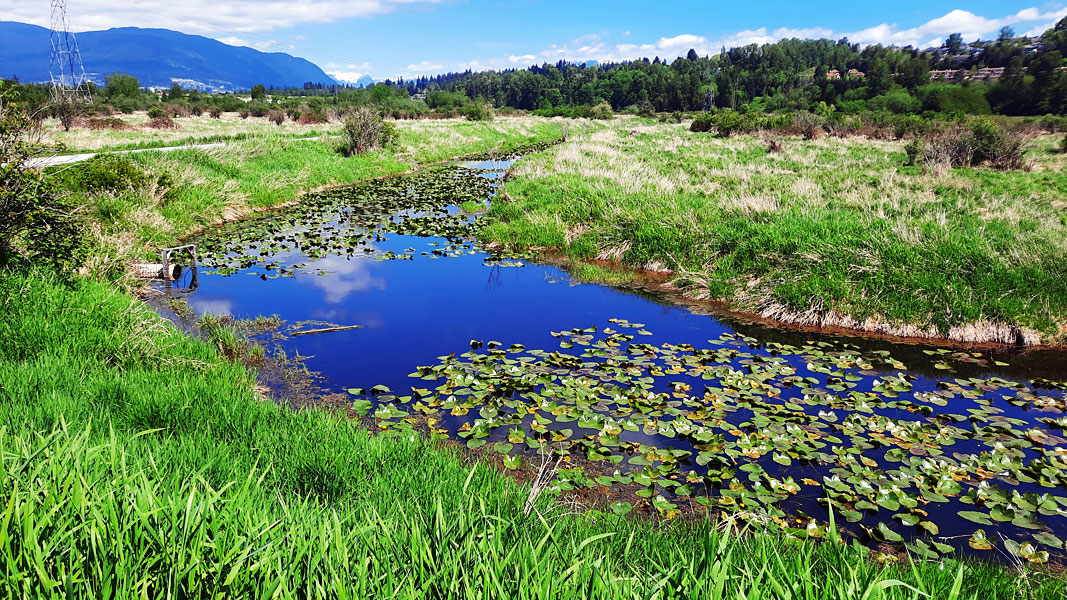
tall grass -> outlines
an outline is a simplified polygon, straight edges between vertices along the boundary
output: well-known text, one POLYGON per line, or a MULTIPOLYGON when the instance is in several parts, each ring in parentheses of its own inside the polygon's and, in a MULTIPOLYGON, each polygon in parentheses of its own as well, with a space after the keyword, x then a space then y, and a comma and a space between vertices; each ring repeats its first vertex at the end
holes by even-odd
POLYGON ((524 516, 525 489, 487 467, 417 438, 376 438, 349 421, 321 410, 293 411, 254 399, 251 374, 204 342, 183 337, 144 306, 102 284, 84 281, 70 288, 43 274, 3 273, 0 282, 0 587, 7 596, 51 598, 145 597, 410 598, 962 598, 1063 597, 1064 582, 1029 571, 1024 579, 999 567, 953 562, 882 567, 851 544, 795 542, 755 534, 743 535, 710 521, 652 522, 593 513, 566 515, 547 494, 529 516, 524 516))
MULTIPOLYGON (((673 283, 697 298, 725 300, 737 309, 797 324, 828 325, 913 337, 949 337, 962 342, 1067 343, 1067 223, 1061 207, 1067 179, 1059 153, 1035 152, 1032 172, 963 167, 940 174, 905 164, 904 142, 862 139, 785 140, 779 152, 768 152, 765 142, 755 137, 720 139, 688 132, 681 125, 651 125, 628 119, 517 162, 507 185, 507 202, 494 202, 483 237, 517 249, 547 246, 578 260, 613 259, 633 267, 674 271, 673 283)), ((1051 148, 1052 138, 1033 140, 1035 148, 1051 148)))

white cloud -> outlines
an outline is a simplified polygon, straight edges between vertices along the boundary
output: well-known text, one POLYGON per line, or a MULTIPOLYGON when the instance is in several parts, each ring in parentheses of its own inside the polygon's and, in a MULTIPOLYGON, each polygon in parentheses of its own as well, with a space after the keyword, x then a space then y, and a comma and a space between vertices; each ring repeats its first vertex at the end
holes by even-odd
MULTIPOLYGON (((1045 11, 1031 7, 1003 17, 987 18, 959 8, 915 27, 901 29, 897 24, 883 23, 855 31, 839 31, 825 27, 791 28, 783 27, 771 30, 765 27, 741 31, 715 39, 687 32, 646 43, 621 42, 613 44, 605 42, 600 35, 590 34, 560 45, 552 45, 540 51, 486 59, 479 59, 442 65, 436 72, 471 70, 501 69, 545 63, 554 63, 561 59, 574 62, 597 61, 603 63, 658 57, 669 61, 685 55, 691 47, 701 56, 717 54, 722 49, 754 44, 765 44, 788 38, 816 39, 823 38, 836 40, 846 36, 852 43, 926 47, 939 44, 951 33, 960 32, 965 40, 992 39, 1003 26, 1033 26, 1021 35, 1039 35, 1067 15, 1067 8, 1045 11)), ((630 31, 620 37, 629 38, 630 31)))
POLYGON ((437 73, 445 69, 445 65, 428 61, 421 61, 420 63, 408 65, 407 68, 407 77, 411 77, 413 75, 428 75, 437 73))
POLYGON ((368 61, 360 63, 350 63, 346 64, 333 62, 329 62, 325 63, 324 67, 330 69, 367 71, 371 69, 371 63, 368 61))
POLYGON ((296 280, 304 284, 309 284, 322 290, 327 304, 339 304, 353 293, 371 290, 386 290, 386 282, 384 278, 374 276, 371 270, 373 262, 363 257, 349 258, 337 256, 330 256, 307 264, 305 271, 296 274, 296 280), (327 273, 327 276, 314 274, 319 271, 327 273))
POLYGON ((344 71, 331 70, 325 72, 330 76, 339 81, 346 83, 358 83, 360 79, 366 75, 366 72, 344 71))
MULTIPOLYGON (((261 40, 257 41, 248 40, 234 36, 229 36, 216 39, 221 42, 229 45, 250 47, 262 51, 270 51, 278 46, 279 42, 274 39, 261 40)), ((292 45, 289 46, 292 50, 292 45)))
MULTIPOLYGON (((933 19, 917 27, 899 30, 896 25, 882 24, 871 28, 848 34, 850 41, 866 44, 893 44, 901 46, 908 45, 918 46, 931 38, 942 39, 951 33, 960 32, 966 42, 981 38, 988 39, 994 35, 1003 27, 1031 23, 1038 21, 1054 22, 1067 15, 1067 8, 1043 13, 1039 9, 1031 7, 1008 16, 997 18, 988 18, 960 9, 954 10, 941 17, 933 19)), ((1043 32, 1043 29, 1034 28, 1035 34, 1043 32)))
MULTIPOLYGON (((166 0, 145 0, 117 2, 110 0, 80 0, 69 4, 68 9, 70 26, 76 31, 104 29, 135 24, 141 27, 157 27, 210 36, 225 33, 261 33, 305 23, 326 23, 355 18, 363 18, 388 13, 401 6, 420 3, 437 3, 443 0, 229 0, 222 2, 215 0, 184 0, 180 3, 166 0)), ((51 17, 46 3, 23 0, 0 0, 0 14, 6 20, 25 22, 47 27, 51 17)))
POLYGON ((206 297, 196 294, 190 296, 187 301, 195 313, 202 315, 210 315, 221 316, 232 315, 233 309, 233 301, 228 299, 206 297))

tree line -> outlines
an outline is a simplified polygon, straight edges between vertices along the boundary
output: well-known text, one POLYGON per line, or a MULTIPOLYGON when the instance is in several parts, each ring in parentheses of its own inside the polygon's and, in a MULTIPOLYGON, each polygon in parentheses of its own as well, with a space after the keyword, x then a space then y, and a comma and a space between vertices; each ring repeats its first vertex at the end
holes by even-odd
POLYGON ((457 104, 481 96, 496 106, 545 111, 564 106, 593 105, 606 100, 616 111, 631 107, 660 112, 711 110, 717 108, 780 110, 811 110, 828 105, 844 111, 885 110, 903 113, 930 111, 1023 115, 1067 112, 1067 17, 1037 39, 1016 36, 1006 27, 995 40, 964 44, 958 33, 950 36, 940 48, 930 51, 874 45, 861 47, 848 41, 786 39, 772 44, 742 46, 701 58, 695 51, 669 62, 658 57, 612 64, 577 64, 564 61, 522 69, 453 73, 386 84, 405 88, 411 94, 424 92, 429 106, 457 104), (1004 70, 986 82, 974 78, 958 83, 930 79, 930 70, 959 69, 970 72, 989 67, 1004 70))

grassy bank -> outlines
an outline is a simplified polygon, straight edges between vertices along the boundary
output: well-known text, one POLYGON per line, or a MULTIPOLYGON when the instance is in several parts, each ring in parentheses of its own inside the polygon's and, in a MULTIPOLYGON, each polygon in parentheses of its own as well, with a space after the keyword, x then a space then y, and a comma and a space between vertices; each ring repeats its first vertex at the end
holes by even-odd
POLYGON ((912 337, 947 337, 961 341, 995 341, 1061 344, 1067 341, 1067 156, 1053 148, 1058 140, 1048 136, 1033 141, 1030 172, 956 168, 941 174, 906 165, 905 142, 859 138, 783 139, 781 151, 770 151, 766 140, 755 136, 725 139, 688 132, 684 126, 619 119, 601 129, 517 163, 507 187, 510 202, 494 202, 485 238, 519 248, 548 247, 580 260, 610 259, 638 268, 674 271, 674 282, 694 297, 725 300, 734 308, 782 321, 811 325, 832 325, 912 337))
POLYGON ((292 411, 254 398, 249 372, 222 359, 208 344, 181 336, 146 307, 106 285, 85 280, 70 288, 45 275, 5 273, 0 280, 0 481, 6 498, 0 510, 1 583, 11 596, 80 598, 149 596, 210 597, 720 598, 726 595, 750 598, 1059 598, 1064 592, 1063 580, 955 561, 882 567, 851 545, 797 543, 756 535, 741 538, 715 530, 710 522, 650 522, 597 514, 567 515, 546 496, 529 516, 523 516, 526 491, 489 468, 418 439, 377 439, 348 420, 318 410, 292 411))
MULTIPOLYGON (((389 148, 347 158, 337 152, 338 139, 299 140, 278 135, 233 141, 221 148, 180 150, 168 153, 139 153, 125 157, 153 177, 141 182, 114 182, 86 193, 83 184, 69 186, 93 223, 98 250, 87 271, 113 279, 124 273, 129 260, 153 257, 156 248, 171 245, 182 236, 216 222, 294 201, 300 193, 317 188, 405 172, 424 165, 491 149, 507 149, 560 137, 559 126, 545 119, 520 118, 478 123, 459 121, 398 121, 399 142, 389 148)), ((55 169, 60 179, 85 167, 74 166, 55 169)))
MULTIPOLYGON (((970 561, 879 565, 864 548, 849 544, 800 542, 756 534, 742 536, 713 521, 645 521, 592 512, 574 514, 548 494, 526 515, 527 490, 486 465, 420 438, 376 438, 345 417, 322 410, 293 410, 255 398, 252 372, 225 359, 211 344, 181 335, 143 304, 97 278, 85 277, 68 284, 40 271, 0 272, 0 503, 0 587, 8 596, 84 598, 169 597, 647 598, 1062 598, 1066 583, 1037 569, 1009 569, 970 561)), ((495 146, 519 145, 558 133, 552 122, 532 119, 481 123, 403 123, 399 148, 343 160, 328 145, 280 140, 239 144, 217 151, 138 156, 130 160, 151 175, 87 192, 81 179, 66 180, 97 227, 98 242, 89 272, 112 277, 129 260, 212 221, 293 199, 298 192, 334 182, 403 171, 417 165, 495 146)))

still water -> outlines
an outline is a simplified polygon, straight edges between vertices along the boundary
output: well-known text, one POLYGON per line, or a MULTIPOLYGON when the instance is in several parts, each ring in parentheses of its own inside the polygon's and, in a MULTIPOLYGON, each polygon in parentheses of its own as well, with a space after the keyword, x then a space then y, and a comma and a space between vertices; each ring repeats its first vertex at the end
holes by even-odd
POLYGON ((688 509, 707 509, 782 528, 794 536, 824 536, 829 500, 837 517, 862 543, 902 546, 928 556, 959 551, 1000 558, 1013 554, 1032 561, 1063 560, 1067 535, 1067 451, 1064 387, 1067 355, 1046 350, 1013 355, 817 335, 748 324, 671 303, 649 292, 574 282, 564 270, 526 258, 494 256, 470 241, 478 221, 464 212, 485 203, 508 162, 462 164, 412 178, 367 184, 316 196, 300 207, 225 227, 200 238, 205 264, 187 301, 197 315, 279 316, 293 329, 359 324, 359 329, 287 338, 274 342, 290 356, 301 355, 334 392, 353 389, 352 401, 390 433, 409 431, 417 418, 437 433, 502 453, 508 467, 528 463, 547 450, 569 457, 556 482, 564 488, 590 488, 606 495, 614 512, 637 511, 672 518, 688 509))

